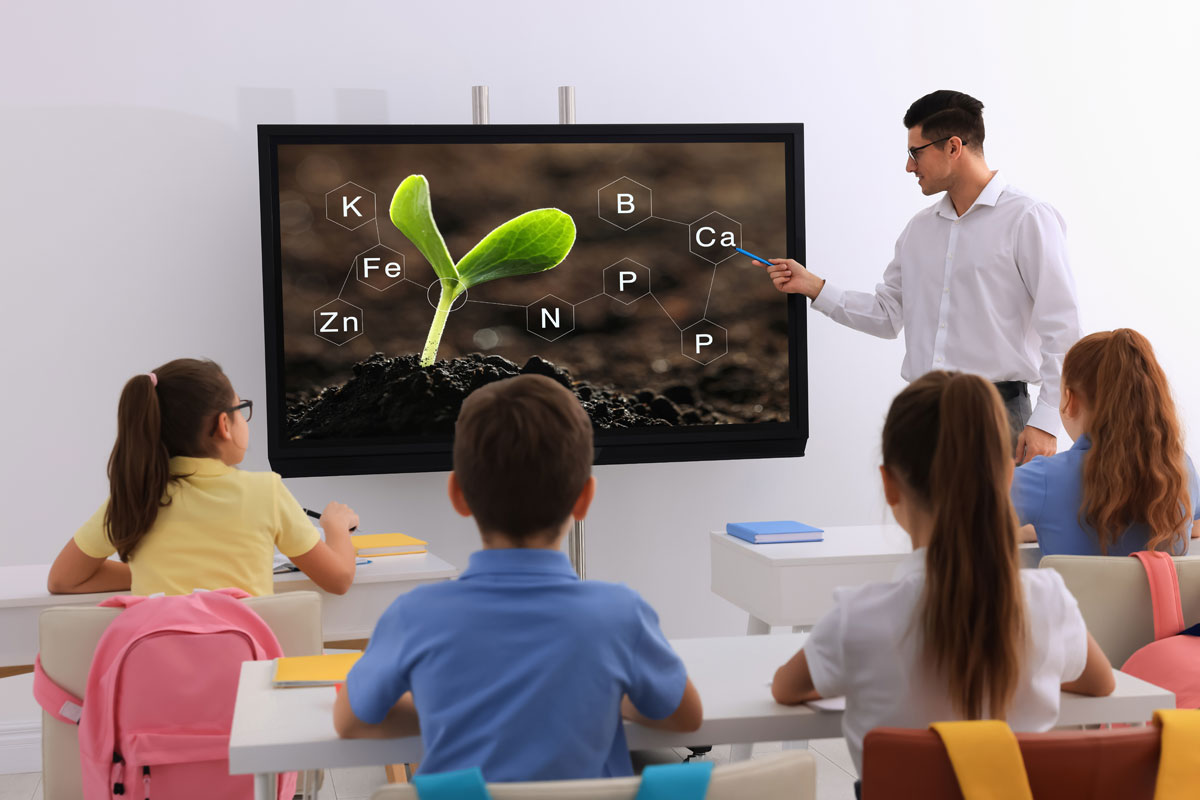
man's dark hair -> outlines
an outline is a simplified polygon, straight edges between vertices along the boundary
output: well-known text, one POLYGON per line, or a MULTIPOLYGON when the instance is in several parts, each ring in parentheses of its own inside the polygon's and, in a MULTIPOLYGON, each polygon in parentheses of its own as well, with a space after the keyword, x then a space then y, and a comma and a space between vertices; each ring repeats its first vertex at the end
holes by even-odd
POLYGON ((921 134, 927 139, 933 141, 957 135, 964 144, 982 153, 985 133, 982 111, 984 106, 980 101, 964 93, 950 90, 938 90, 922 97, 913 103, 905 114, 903 124, 907 130, 921 125, 921 134))
POLYGON ((565 522, 591 474, 593 455, 593 431, 591 421, 572 392, 545 376, 525 375, 488 384, 474 391, 463 403, 457 422, 453 450, 453 468, 465 498, 483 533, 500 533, 517 544, 554 533, 565 522))

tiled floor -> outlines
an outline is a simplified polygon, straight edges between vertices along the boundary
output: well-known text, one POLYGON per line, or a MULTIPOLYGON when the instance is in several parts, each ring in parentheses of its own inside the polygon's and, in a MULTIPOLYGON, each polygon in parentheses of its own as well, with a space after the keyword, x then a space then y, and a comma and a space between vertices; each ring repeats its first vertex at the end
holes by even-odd
MULTIPOLYGON (((853 800, 854 771, 844 739, 811 740, 809 749, 816 759, 817 773, 817 800, 853 800)), ((349 769, 334 769, 327 772, 317 800, 365 800, 379 786, 387 781, 383 767, 365 767, 349 769)), ((0 800, 42 800, 41 773, 27 773, 11 775, 0 775, 0 800)), ((707 758, 719 765, 729 761, 729 746, 716 746, 707 758)), ((758 744, 754 750, 754 758, 781 750, 782 745, 778 743, 758 744)), ((689 754, 687 749, 677 751, 682 758, 689 754)))

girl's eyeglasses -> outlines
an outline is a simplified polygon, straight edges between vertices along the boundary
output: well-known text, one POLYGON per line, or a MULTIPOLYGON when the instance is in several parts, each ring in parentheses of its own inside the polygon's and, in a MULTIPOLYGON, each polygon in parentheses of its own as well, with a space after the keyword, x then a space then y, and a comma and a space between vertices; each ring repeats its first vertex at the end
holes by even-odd
POLYGON ((228 409, 227 412, 231 413, 235 411, 240 411, 242 416, 247 422, 251 420, 253 411, 253 401, 248 399, 243 399, 240 403, 228 409))

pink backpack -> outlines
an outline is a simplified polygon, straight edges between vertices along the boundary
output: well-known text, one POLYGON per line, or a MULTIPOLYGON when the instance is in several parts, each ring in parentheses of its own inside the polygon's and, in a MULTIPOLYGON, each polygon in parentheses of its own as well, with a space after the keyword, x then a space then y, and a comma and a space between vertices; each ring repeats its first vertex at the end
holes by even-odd
POLYGON ((1150 587, 1154 621, 1155 641, 1140 648, 1122 665, 1121 671, 1171 691, 1176 695, 1176 708, 1189 709, 1200 708, 1200 629, 1199 625, 1185 631, 1178 578, 1172 558, 1164 552, 1143 551, 1131 554, 1140 560, 1146 571, 1150 587))
MULTIPOLYGON (((100 604, 125 609, 102 634, 89 671, 84 702, 59 687, 35 664, 34 696, 45 710, 57 719, 79 725, 79 744, 84 800, 143 799, 253 798, 253 775, 229 775, 228 751, 235 696, 242 662, 282 656, 278 641, 264 621, 238 599, 250 596, 240 589, 224 589, 181 596, 117 596, 100 604)), ((295 789, 296 773, 288 773, 279 779, 279 800, 291 799, 295 789)))

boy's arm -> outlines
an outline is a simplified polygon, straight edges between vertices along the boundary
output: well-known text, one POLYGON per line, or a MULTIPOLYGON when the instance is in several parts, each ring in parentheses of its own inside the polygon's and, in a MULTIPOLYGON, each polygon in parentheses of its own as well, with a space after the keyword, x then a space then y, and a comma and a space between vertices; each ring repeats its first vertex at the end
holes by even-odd
POLYGON ((383 721, 377 724, 365 723, 355 715, 349 701, 347 692, 343 685, 338 691, 334 707, 334 726, 339 738, 399 738, 420 735, 419 722, 411 692, 405 693, 388 712, 383 721))
POLYGON ((624 718, 649 728, 678 732, 692 732, 699 729, 703 721, 703 711, 700 697, 689 677, 686 682, 682 698, 676 710, 670 716, 660 719, 650 719, 639 711, 627 695, 622 698, 621 711, 624 718))
POLYGON ((771 685, 772 696, 778 703, 786 705, 795 705, 809 700, 818 699, 822 696, 816 691, 805 653, 802 648, 787 662, 778 669, 771 685))
POLYGON ((128 591, 131 586, 131 574, 128 564, 103 558, 92 557, 83 552, 72 538, 66 544, 49 570, 46 589, 53 594, 69 594, 120 591, 128 591))

